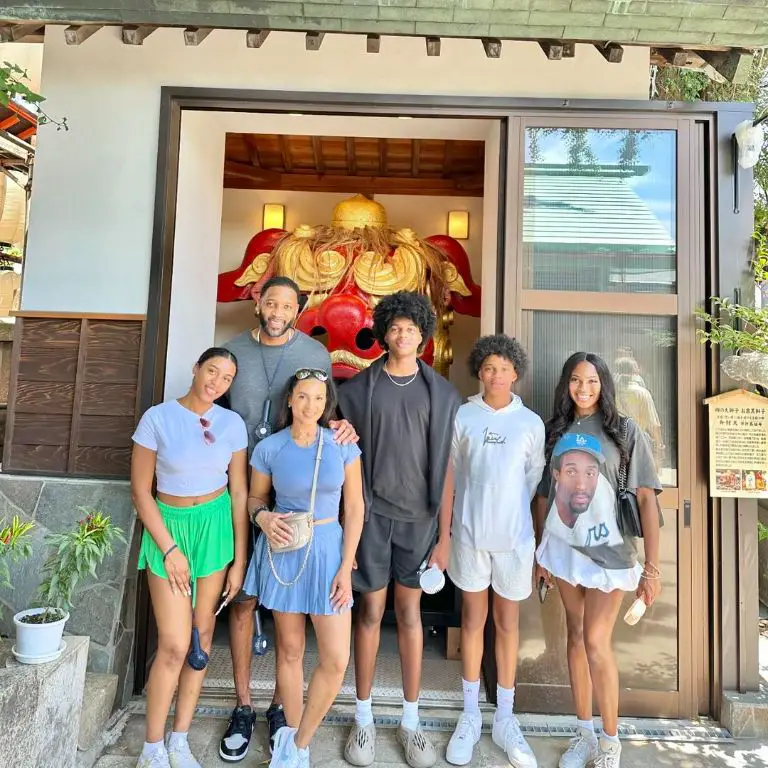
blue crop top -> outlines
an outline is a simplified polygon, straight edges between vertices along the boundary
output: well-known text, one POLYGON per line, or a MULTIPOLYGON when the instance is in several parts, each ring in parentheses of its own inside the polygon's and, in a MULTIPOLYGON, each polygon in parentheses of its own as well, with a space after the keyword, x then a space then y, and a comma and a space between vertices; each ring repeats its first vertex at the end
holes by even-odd
POLYGON ((214 438, 213 443, 206 442, 199 415, 184 407, 175 399, 149 408, 142 417, 132 438, 135 443, 157 453, 156 466, 157 488, 159 492, 182 497, 206 495, 228 484, 227 472, 233 453, 247 448, 248 440, 246 427, 241 417, 234 412, 215 405, 203 416, 210 424, 207 430, 214 438))
MULTIPOLYGON (((317 441, 310 447, 299 447, 291 437, 290 428, 286 428, 261 441, 254 449, 250 465, 259 472, 271 477, 276 496, 276 510, 282 512, 309 512, 314 465, 317 451, 317 441)), ((332 430, 324 429, 323 451, 318 474, 314 519, 319 520, 338 516, 341 493, 345 477, 344 468, 362 454, 356 445, 338 445, 334 440, 332 430)))

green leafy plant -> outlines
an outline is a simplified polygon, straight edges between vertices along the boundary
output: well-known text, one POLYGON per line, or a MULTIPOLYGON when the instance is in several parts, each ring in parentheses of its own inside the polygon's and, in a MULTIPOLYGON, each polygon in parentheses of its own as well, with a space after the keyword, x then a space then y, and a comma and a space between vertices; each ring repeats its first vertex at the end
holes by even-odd
POLYGON ((5 61, 0 68, 0 103, 6 107, 11 101, 20 102, 29 106, 36 115, 38 120, 38 125, 51 124, 56 126, 57 130, 68 130, 66 118, 57 119, 50 116, 42 107, 45 97, 35 92, 25 83, 29 81, 28 72, 16 64, 5 61))
POLYGON ((768 540, 768 527, 762 523, 758 521, 758 541, 763 541, 768 540))
POLYGON ((22 617, 24 623, 47 623, 61 619, 71 609, 74 594, 79 583, 89 575, 97 579, 97 568, 107 556, 112 554, 114 541, 125 541, 122 530, 112 524, 111 518, 97 511, 79 507, 85 516, 79 521, 75 530, 60 534, 48 534, 44 540, 52 548, 43 568, 43 581, 38 589, 37 604, 48 609, 43 613, 22 617))
MULTIPOLYGON (((10 577, 10 564, 19 562, 29 557, 32 551, 30 538, 34 523, 21 521, 18 516, 14 516, 9 523, 3 522, 0 528, 0 586, 10 589, 14 589, 10 577)), ((0 603, 0 616, 4 610, 0 603)))

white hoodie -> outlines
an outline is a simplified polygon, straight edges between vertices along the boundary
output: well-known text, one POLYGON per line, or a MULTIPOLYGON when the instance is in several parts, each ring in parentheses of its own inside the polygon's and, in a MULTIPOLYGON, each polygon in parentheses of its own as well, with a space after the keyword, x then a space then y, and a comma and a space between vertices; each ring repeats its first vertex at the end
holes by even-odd
POLYGON ((455 494, 452 529, 453 539, 479 550, 507 552, 532 545, 535 539, 530 504, 544 471, 545 426, 539 416, 525 406, 516 394, 511 403, 502 409, 493 410, 479 394, 470 397, 468 402, 460 407, 455 421, 452 454, 455 477, 455 494))

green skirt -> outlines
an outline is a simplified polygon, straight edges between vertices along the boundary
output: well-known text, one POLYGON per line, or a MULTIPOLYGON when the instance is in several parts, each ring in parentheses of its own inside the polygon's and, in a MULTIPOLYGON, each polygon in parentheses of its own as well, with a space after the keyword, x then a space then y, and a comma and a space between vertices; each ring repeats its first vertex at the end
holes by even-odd
MULTIPOLYGON (((234 560, 234 536, 231 501, 229 491, 224 491, 221 495, 200 505, 189 507, 175 507, 156 501, 163 521, 173 540, 189 562, 191 577, 193 584, 193 606, 195 594, 194 582, 224 569, 234 560)), ((138 564, 140 570, 147 568, 157 576, 167 579, 162 553, 146 529, 143 533, 138 564)))

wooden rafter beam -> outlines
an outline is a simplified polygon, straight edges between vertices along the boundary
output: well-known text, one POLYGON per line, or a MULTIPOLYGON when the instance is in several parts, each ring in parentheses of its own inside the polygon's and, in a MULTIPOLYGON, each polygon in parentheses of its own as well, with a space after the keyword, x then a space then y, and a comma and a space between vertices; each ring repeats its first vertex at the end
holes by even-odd
POLYGON ((133 45, 135 46, 142 45, 145 39, 156 30, 156 27, 150 26, 125 25, 122 29, 122 42, 127 45, 133 45))
POLYGON ((316 136, 312 136, 311 139, 313 154, 314 165, 318 172, 322 174, 325 170, 325 165, 320 137, 316 136))
POLYGON ((31 36, 37 36, 41 34, 45 26, 39 23, 33 24, 17 24, 0 26, 0 43, 5 43, 20 42, 31 36))
POLYGON ((752 51, 737 49, 728 51, 697 51, 698 55, 720 75, 727 81, 736 85, 740 85, 747 81, 753 59, 752 51))
POLYGON ((427 56, 432 57, 440 56, 441 48, 441 38, 432 36, 428 36, 425 41, 426 41, 427 56))
POLYGON ((482 44, 487 58, 496 59, 501 57, 502 44, 501 40, 497 38, 482 38, 482 44))
POLYGON ((30 127, 25 129, 18 134, 18 138, 25 141, 32 137, 36 132, 36 127, 30 127))
POLYGON ((348 173, 351 175, 356 175, 357 171, 355 147, 355 143, 353 137, 346 137, 346 156, 348 173))
POLYGON ((562 42, 548 40, 539 41, 539 44, 547 59, 553 61, 562 60, 564 53, 564 46, 562 42))
POLYGON ((244 140, 248 152, 251 165, 256 168, 261 168, 261 160, 257 142, 253 136, 249 134, 244 134, 244 140))
POLYGON ((622 63, 624 49, 620 44, 614 43, 596 43, 595 46, 608 63, 622 63))
POLYGON ((184 41, 186 46, 196 47, 200 45, 209 35, 212 31, 212 28, 188 27, 184 31, 184 41))
POLYGON ((285 135, 279 135, 279 141, 283 165, 286 173, 290 173, 293 167, 290 152, 290 147, 287 139, 285 135))
POLYGON ((249 180, 250 182, 264 185, 264 188, 280 188, 283 178, 290 175, 275 171, 262 168, 256 168, 249 164, 230 161, 225 161, 224 168, 224 177, 240 178, 249 180))
POLYGON ((411 146, 411 174, 414 178, 419 176, 420 156, 420 143, 419 139, 413 139, 411 146))
POLYGON ((79 45, 87 40, 101 28, 101 25, 71 25, 65 29, 64 34, 66 45, 79 45))
POLYGON ((690 56, 690 52, 682 49, 657 48, 655 52, 665 64, 676 67, 685 67, 688 63, 690 56))
POLYGON ((368 34, 366 40, 366 49, 367 53, 379 53, 380 51, 381 39, 379 35, 375 34, 368 34))
POLYGON ((262 47, 270 33, 270 30, 251 29, 246 32, 246 46, 249 48, 257 49, 262 47))
POLYGON ((386 139, 380 138, 378 143, 379 153, 379 174, 383 176, 387 174, 387 144, 386 139))
POLYGON ((449 177, 452 171, 454 152, 454 145, 452 140, 446 140, 444 147, 443 172, 443 177, 445 178, 449 177))
POLYGON ((562 53, 563 58, 574 58, 575 56, 576 44, 573 42, 563 42, 563 55, 562 53))
POLYGON ((0 130, 7 130, 12 127, 16 125, 20 122, 20 118, 16 115, 11 115, 0 122, 0 130))
POLYGON ((318 51, 322 44, 326 32, 306 32, 305 47, 307 51, 318 51))

